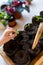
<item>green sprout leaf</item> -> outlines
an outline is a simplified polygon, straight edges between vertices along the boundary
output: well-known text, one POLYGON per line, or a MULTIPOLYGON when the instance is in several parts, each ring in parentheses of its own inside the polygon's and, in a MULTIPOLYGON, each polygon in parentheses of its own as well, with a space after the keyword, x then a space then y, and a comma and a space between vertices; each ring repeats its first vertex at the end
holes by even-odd
POLYGON ((39 16, 35 16, 38 22, 40 19, 43 20, 43 18, 39 16))
POLYGON ((43 33, 41 36, 41 39, 43 39, 43 33))
POLYGON ((15 32, 18 36, 19 32, 17 29, 15 32))
POLYGON ((30 28, 30 24, 26 24, 25 27, 30 28))

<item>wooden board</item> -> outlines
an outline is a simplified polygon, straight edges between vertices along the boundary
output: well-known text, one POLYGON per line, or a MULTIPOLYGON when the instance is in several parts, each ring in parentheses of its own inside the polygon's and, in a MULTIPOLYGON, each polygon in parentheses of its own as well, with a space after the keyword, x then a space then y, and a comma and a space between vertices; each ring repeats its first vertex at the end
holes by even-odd
MULTIPOLYGON (((0 48, 0 53, 1 55, 4 59, 8 65, 15 65, 11 59, 4 53, 3 48, 4 47, 0 48)), ((43 50, 30 64, 31 65, 41 65, 37 63, 39 63, 39 60, 41 64, 42 62, 42 65, 43 65, 42 61, 43 57, 43 50)))
POLYGON ((34 64, 37 65, 43 65, 43 56, 41 56, 41 58, 34 64))
POLYGON ((41 59, 40 64, 42 62, 43 52, 43 51, 40 53, 39 54, 30 64, 30 65, 40 65, 39 63, 40 57, 41 59), (37 64, 37 63, 38 63, 39 64, 37 64))
POLYGON ((3 48, 2 46, 0 49, 0 53, 3 58, 8 65, 15 65, 11 59, 4 53, 3 48))

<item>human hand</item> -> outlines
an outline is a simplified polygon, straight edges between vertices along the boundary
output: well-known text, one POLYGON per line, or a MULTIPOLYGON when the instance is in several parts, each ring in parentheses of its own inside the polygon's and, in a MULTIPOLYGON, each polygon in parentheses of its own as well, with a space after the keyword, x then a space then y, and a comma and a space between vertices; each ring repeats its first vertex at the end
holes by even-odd
POLYGON ((15 29, 9 28, 5 30, 2 35, 0 39, 0 45, 1 45, 7 42, 17 36, 17 35, 14 30, 15 29), (15 34, 12 34, 13 33, 15 34))

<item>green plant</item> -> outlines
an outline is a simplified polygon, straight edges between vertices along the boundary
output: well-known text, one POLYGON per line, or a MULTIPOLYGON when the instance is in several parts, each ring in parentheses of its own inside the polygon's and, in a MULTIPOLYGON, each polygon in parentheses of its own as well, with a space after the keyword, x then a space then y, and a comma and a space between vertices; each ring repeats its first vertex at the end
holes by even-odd
POLYGON ((8 21, 2 20, 0 20, 0 21, 5 27, 8 23, 8 21))
POLYGON ((42 34, 40 39, 43 39, 43 32, 42 34))
POLYGON ((38 22, 40 19, 43 20, 43 18, 39 16, 35 16, 35 17, 37 20, 38 22))
POLYGON ((30 24, 26 24, 25 26, 26 28, 30 28, 30 24))
POLYGON ((0 19, 9 19, 9 15, 4 11, 3 10, 0 14, 0 19))
POLYGON ((17 29, 15 32, 18 36, 19 32, 17 29))

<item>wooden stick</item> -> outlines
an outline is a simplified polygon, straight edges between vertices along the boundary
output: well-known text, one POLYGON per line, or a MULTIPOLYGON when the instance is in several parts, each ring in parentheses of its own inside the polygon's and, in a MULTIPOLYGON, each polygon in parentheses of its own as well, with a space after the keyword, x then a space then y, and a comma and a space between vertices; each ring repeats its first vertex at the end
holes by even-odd
POLYGON ((43 31, 43 23, 40 23, 39 27, 34 40, 32 47, 32 49, 34 49, 38 43, 38 42, 43 31))

